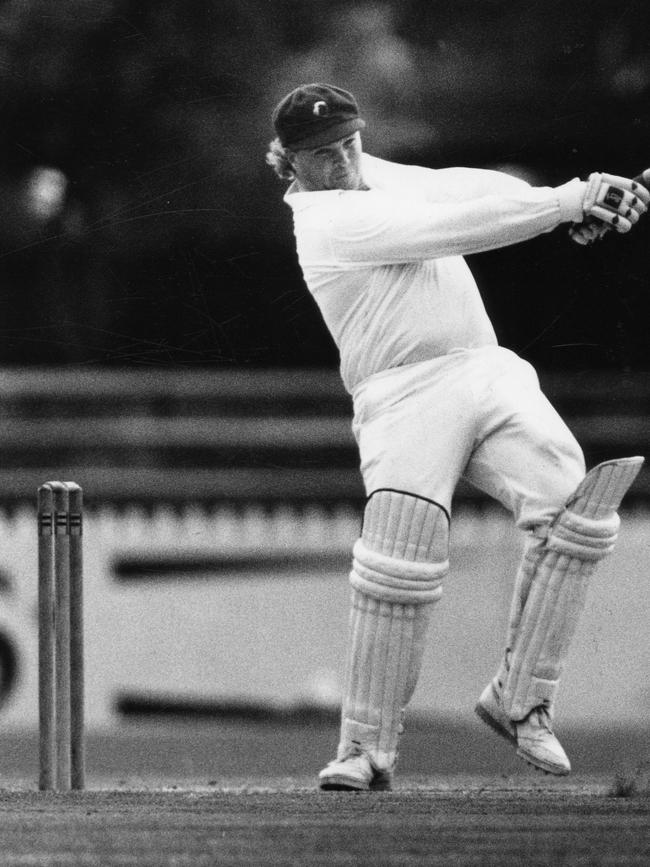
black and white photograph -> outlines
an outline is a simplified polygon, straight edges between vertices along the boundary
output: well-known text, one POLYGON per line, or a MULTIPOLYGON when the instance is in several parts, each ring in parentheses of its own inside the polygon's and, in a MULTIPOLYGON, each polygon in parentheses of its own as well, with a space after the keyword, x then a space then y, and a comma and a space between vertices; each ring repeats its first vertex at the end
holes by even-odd
POLYGON ((650 860, 650 7, 642 0, 58 0, 3 0, 0 11, 0 867, 425 867, 640 867, 650 860))

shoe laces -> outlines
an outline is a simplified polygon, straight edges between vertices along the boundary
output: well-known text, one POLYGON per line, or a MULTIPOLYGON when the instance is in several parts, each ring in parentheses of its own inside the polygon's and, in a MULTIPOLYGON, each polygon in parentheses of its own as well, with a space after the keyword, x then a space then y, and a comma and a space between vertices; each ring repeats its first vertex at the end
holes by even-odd
POLYGON ((365 754, 362 749, 360 744, 354 742, 348 747, 343 758, 336 761, 346 761, 347 759, 360 757, 365 754))
POLYGON ((551 735, 553 733, 550 714, 548 709, 545 705, 540 705, 532 710, 530 716, 536 715, 539 727, 546 729, 551 735))

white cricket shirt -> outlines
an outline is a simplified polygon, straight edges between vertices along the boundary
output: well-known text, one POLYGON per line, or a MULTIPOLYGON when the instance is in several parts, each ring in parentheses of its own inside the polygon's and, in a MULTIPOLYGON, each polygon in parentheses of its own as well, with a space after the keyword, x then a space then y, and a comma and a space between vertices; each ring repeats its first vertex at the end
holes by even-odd
POLYGON ((462 255, 486 251, 526 240, 555 228, 563 221, 581 221, 585 183, 575 179, 557 188, 535 187, 509 175, 491 170, 453 168, 436 170, 393 163, 363 153, 361 169, 368 191, 297 191, 294 183, 284 197, 292 209, 298 257, 304 278, 339 349, 342 380, 350 392, 367 377, 383 370, 444 355, 454 348, 473 348, 496 344, 496 337, 473 276, 462 255))

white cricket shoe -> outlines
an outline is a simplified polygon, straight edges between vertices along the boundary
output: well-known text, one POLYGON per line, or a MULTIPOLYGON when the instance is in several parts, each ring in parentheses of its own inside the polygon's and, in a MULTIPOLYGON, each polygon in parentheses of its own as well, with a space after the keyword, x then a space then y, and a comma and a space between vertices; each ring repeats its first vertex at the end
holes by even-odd
POLYGON ((392 787, 392 773, 388 771, 382 771, 375 769, 366 753, 359 752, 350 755, 343 759, 330 762, 319 774, 319 785, 322 790, 363 791, 389 791, 392 787))
POLYGON ((537 768, 554 775, 566 775, 570 773, 571 767, 570 762, 562 746, 552 730, 549 712, 544 706, 535 707, 524 720, 513 722, 506 714, 502 704, 498 684, 493 680, 485 689, 480 697, 475 709, 479 718, 510 743, 516 745, 518 755, 537 768))
POLYGON ((571 767, 570 762, 562 746, 552 730, 550 716, 546 707, 540 706, 534 709, 523 721, 515 723, 517 733, 518 755, 535 766, 549 773, 562 776, 570 773, 571 767))

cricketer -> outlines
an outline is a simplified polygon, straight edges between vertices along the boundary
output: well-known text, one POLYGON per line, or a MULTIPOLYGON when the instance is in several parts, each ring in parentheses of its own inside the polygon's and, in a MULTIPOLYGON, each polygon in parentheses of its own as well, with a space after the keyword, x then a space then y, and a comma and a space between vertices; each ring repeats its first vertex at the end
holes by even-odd
POLYGON ((603 235, 629 232, 648 208, 650 168, 636 180, 597 172, 555 187, 534 186, 502 172, 458 167, 435 170, 392 162, 363 153, 361 133, 365 126, 354 96, 340 87, 319 83, 299 86, 283 98, 272 114, 274 135, 266 159, 278 176, 291 182, 283 200, 292 208, 297 254, 304 278, 339 349, 341 377, 353 400, 353 421, 366 497, 361 533, 353 548, 351 612, 338 754, 318 775, 321 789, 374 790, 391 788, 405 712, 417 682, 431 613, 447 574, 451 500, 461 477, 506 507, 526 536, 525 552, 516 577, 503 658, 475 706, 480 719, 511 743, 518 755, 540 770, 557 775, 569 774, 571 764, 553 729, 556 693, 593 569, 614 548, 619 524, 618 506, 644 461, 640 456, 606 461, 587 472, 581 447, 542 392, 532 365, 499 344, 464 256, 520 243, 567 224, 572 240, 587 245, 603 235))

